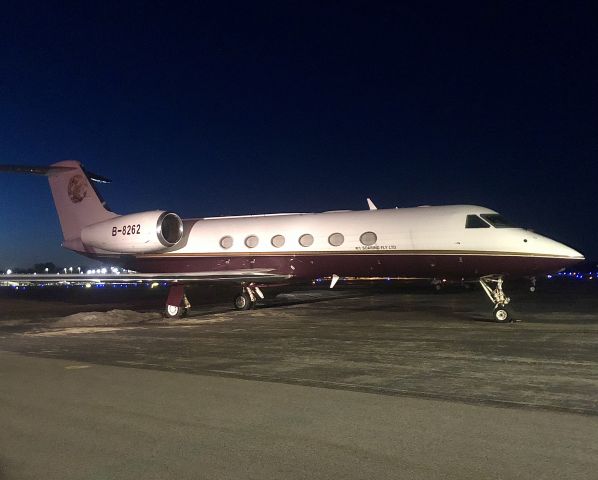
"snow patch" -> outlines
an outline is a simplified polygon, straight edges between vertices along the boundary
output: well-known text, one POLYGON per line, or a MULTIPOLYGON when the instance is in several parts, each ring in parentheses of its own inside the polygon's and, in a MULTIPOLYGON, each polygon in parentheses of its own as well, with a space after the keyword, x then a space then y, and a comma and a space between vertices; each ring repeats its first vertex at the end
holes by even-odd
POLYGON ((156 313, 144 313, 127 310, 112 310, 107 312, 82 312, 64 317, 54 322, 52 326, 57 327, 97 326, 108 326, 134 324, 138 324, 147 321, 157 319, 156 313))
POLYGON ((85 327, 71 328, 51 330, 43 331, 27 332, 24 334, 30 336, 43 337, 47 337, 68 336, 78 334, 103 333, 120 331, 124 330, 124 327, 97 327, 85 327))

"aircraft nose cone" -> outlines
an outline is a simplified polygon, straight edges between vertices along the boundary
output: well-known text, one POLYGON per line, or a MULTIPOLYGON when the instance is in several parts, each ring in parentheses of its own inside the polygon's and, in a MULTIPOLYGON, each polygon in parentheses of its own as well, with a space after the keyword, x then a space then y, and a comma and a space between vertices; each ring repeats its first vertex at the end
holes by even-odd
POLYGON ((568 257, 572 259, 578 260, 580 261, 585 260, 585 258, 583 254, 568 246, 557 242, 559 246, 559 254, 565 257, 568 257))
POLYGON ((565 260, 567 265, 580 262, 586 259, 584 255, 578 251, 564 244, 552 239, 539 235, 535 235, 531 241, 531 245, 535 253, 565 260))
POLYGON ((559 257, 563 259, 564 263, 568 266, 584 261, 585 259, 584 255, 578 251, 566 245, 556 241, 551 241, 550 249, 552 254, 559 257))

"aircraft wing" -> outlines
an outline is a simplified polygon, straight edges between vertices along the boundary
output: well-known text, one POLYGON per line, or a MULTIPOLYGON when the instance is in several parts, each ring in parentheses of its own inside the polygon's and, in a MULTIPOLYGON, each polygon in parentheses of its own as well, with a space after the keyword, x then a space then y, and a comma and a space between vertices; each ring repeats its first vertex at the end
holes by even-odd
POLYGON ((247 270, 180 273, 127 273, 98 275, 76 274, 20 274, 0 275, 0 285, 39 284, 78 284, 83 285, 91 283, 113 284, 134 283, 149 283, 158 282, 187 284, 200 283, 227 283, 231 284, 254 283, 264 284, 288 281, 292 276, 273 273, 269 270, 259 269, 248 269, 247 270))

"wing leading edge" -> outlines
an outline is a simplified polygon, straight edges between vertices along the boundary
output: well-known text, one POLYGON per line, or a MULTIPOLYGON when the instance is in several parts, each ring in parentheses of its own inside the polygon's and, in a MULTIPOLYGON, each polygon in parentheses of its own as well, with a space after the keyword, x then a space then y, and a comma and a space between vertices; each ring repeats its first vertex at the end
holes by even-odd
POLYGON ((60 284, 80 284, 97 283, 110 284, 133 283, 144 283, 159 282, 189 284, 198 283, 218 283, 241 284, 249 282, 272 283, 290 280, 291 276, 272 273, 268 270, 257 270, 222 271, 183 273, 136 273, 108 274, 99 276, 82 274, 14 274, 0 276, 0 285, 23 284, 27 283, 60 284))

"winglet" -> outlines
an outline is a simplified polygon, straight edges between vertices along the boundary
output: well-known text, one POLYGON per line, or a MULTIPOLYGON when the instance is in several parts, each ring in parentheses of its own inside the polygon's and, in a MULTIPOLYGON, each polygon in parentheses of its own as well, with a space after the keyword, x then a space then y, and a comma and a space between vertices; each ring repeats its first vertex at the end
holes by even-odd
POLYGON ((376 206, 370 198, 367 198, 367 202, 368 204, 369 210, 377 210, 377 208, 376 206))

